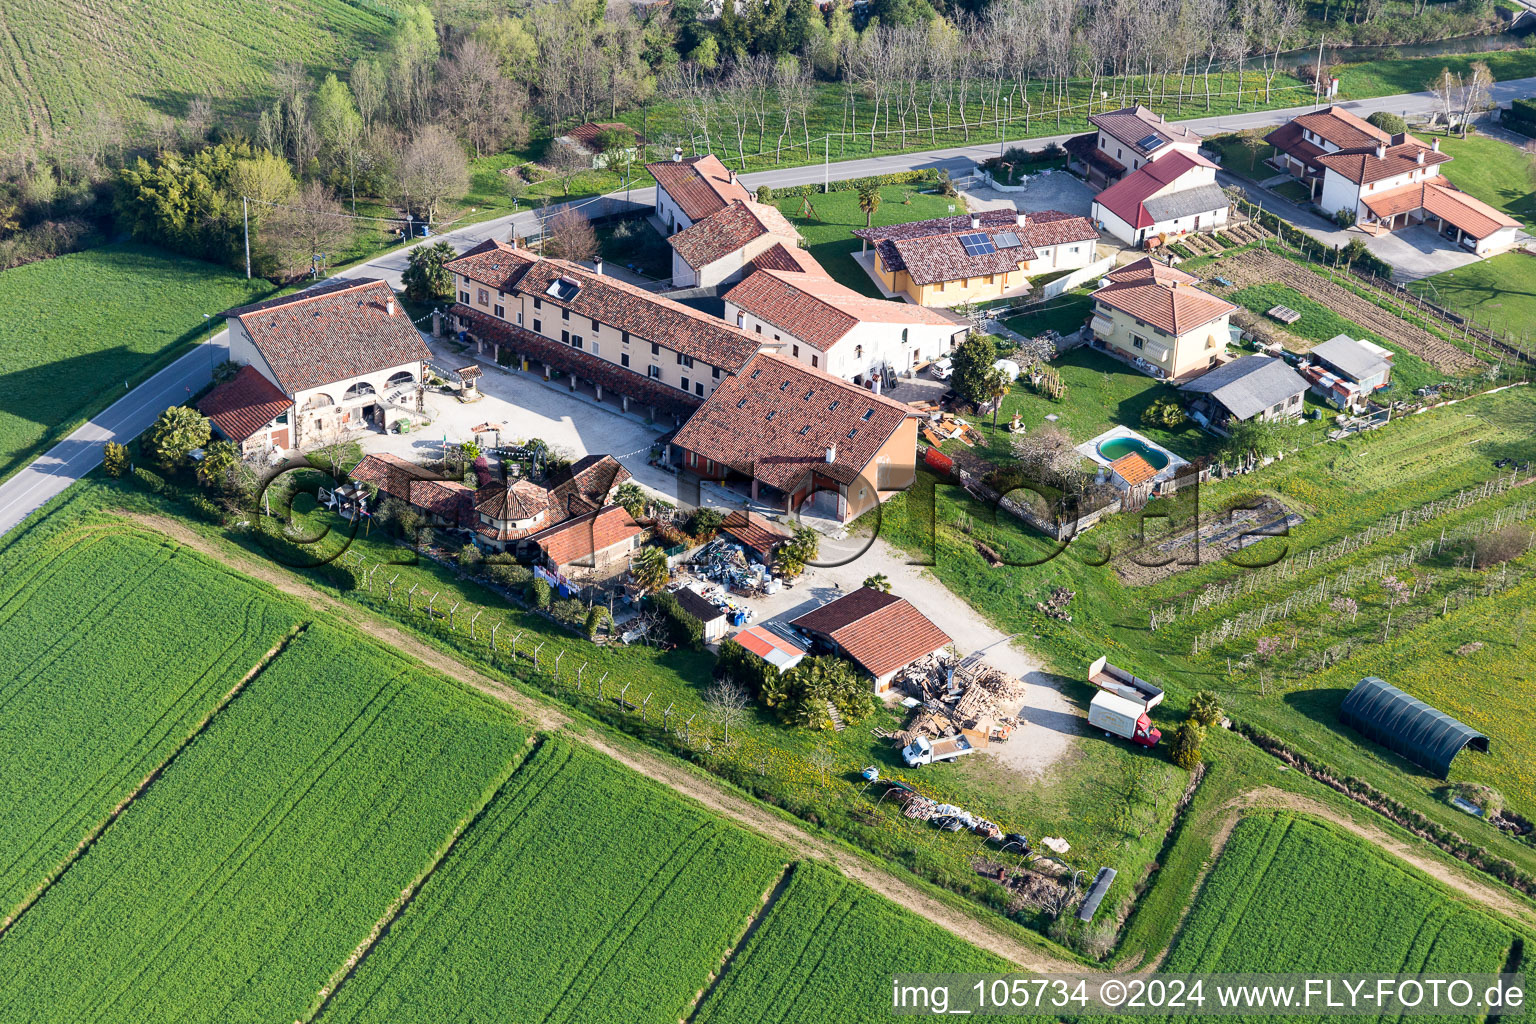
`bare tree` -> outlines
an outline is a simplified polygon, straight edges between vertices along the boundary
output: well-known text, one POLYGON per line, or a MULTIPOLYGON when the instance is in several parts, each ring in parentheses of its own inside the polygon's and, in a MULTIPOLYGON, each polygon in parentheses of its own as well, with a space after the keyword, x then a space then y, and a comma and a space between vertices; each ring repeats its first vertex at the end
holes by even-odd
POLYGON ((541 165, 548 170, 561 182, 563 194, 569 195, 576 177, 591 170, 591 158, 585 153, 573 146, 552 139, 541 165))
POLYGON ((384 107, 386 92, 384 76, 377 62, 370 57, 361 57, 353 64, 349 78, 349 84, 365 129, 371 130, 375 120, 384 107))
POLYGON ((495 149, 508 139, 525 140, 527 133, 526 115, 527 95, 502 75, 495 53, 472 37, 461 40, 449 55, 440 62, 436 87, 439 116, 454 125, 460 138, 472 147, 477 157, 488 149, 495 149))
POLYGON ((567 206, 554 216, 549 223, 545 236, 544 253, 550 257, 577 262, 591 259, 598 254, 598 245, 595 233, 589 220, 575 208, 567 206))
POLYGON ((714 720, 721 726, 725 745, 730 745, 730 728, 742 725, 747 717, 750 698, 747 690, 734 680, 722 679, 714 682, 706 691, 704 699, 714 720))
POLYGON ((1043 482, 1059 482, 1076 473, 1082 460, 1069 435, 1059 427, 1051 424, 1029 433, 1014 436, 1011 444, 1014 455, 1025 468, 1034 471, 1043 482))
POLYGON ((831 771, 836 765, 836 753, 830 745, 818 745, 807 756, 808 761, 821 777, 824 783, 828 781, 831 771))
POLYGON ((291 276, 296 276, 308 267, 317 278, 340 250, 346 249, 354 238, 354 229, 341 208, 321 182, 311 181, 303 186, 289 202, 273 209, 265 218, 261 233, 262 245, 291 276))
POLYGON ((462 146, 444 129, 435 125, 428 125, 417 133, 400 157, 396 173, 396 187, 398 194, 410 213, 425 215, 429 223, 435 223, 439 207, 446 199, 463 195, 469 188, 468 163, 462 146))

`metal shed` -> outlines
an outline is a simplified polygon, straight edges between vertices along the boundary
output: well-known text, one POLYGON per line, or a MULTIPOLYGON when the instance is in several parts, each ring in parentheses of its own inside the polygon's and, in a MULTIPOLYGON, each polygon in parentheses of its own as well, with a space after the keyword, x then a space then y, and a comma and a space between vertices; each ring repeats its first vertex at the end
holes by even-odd
POLYGON ((1360 733, 1443 778, 1447 777, 1452 760, 1461 749, 1468 746, 1483 753, 1489 750, 1489 738, 1377 677, 1369 676, 1361 679, 1345 698, 1340 709, 1341 720, 1360 733))

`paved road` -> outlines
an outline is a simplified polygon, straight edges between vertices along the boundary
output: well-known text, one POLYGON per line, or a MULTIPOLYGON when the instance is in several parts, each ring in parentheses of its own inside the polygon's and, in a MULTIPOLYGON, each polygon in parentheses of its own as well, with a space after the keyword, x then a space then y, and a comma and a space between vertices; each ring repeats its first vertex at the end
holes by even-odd
MULTIPOLYGON (((215 357, 208 348, 223 348, 226 336, 222 331, 160 372, 81 427, 0 486, 0 534, 6 533, 32 512, 99 464, 104 443, 111 440, 125 441, 143 431, 165 407, 206 386, 215 357)), ((967 174, 976 161, 997 153, 1000 145, 996 142, 744 174, 742 181, 753 188, 766 184, 776 187, 879 174, 908 169, 943 168, 957 175, 967 174)), ((440 236, 462 250, 491 237, 506 238, 514 232, 527 235, 536 230, 540 214, 527 211, 477 224, 440 236)), ((1195 119, 1184 122, 1200 134, 1207 135, 1278 124, 1314 107, 1308 106, 1195 119)), ((1434 94, 1426 92, 1347 102, 1341 105, 1364 116, 1379 109, 1409 115, 1432 113, 1438 107, 1434 94)), ((401 249, 339 273, 344 277, 380 277, 398 288, 408 249, 401 249)), ((1494 101, 1502 102, 1536 93, 1536 77, 1499 83, 1492 88, 1494 101)), ((653 189, 636 189, 631 193, 614 193, 613 199, 653 205, 653 189)), ((1033 148, 1067 140, 1068 135, 1021 140, 1033 148)))

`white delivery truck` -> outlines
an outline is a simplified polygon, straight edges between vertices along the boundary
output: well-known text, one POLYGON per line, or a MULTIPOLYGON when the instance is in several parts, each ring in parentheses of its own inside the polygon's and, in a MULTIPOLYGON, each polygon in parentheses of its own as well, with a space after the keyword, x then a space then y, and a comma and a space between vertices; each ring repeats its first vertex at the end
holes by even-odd
POLYGON ((1089 711, 1090 725, 1147 747, 1154 747, 1161 739, 1161 731, 1152 726, 1148 712, 1163 700, 1164 693, 1160 688, 1108 663, 1106 657, 1100 657, 1088 669, 1088 681, 1101 691, 1092 700, 1089 711))
POLYGON ((974 752, 975 748, 962 734, 933 740, 920 736, 902 750, 902 756, 908 767, 914 768, 940 761, 954 762, 958 757, 974 752))

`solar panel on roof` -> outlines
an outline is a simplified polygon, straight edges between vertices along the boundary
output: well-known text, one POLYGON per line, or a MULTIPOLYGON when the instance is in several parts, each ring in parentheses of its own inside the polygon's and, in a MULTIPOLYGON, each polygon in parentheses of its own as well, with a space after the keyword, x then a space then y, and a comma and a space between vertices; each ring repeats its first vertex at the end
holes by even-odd
POLYGON ((996 245, 1000 248, 1015 248, 1021 246, 1021 242, 1017 234, 1012 232, 1000 232, 994 238, 996 245))
POLYGON ((959 240, 968 256, 984 255, 994 253, 996 249, 990 237, 983 233, 970 233, 959 236, 959 240))
POLYGON ((1165 144, 1167 140, 1154 133, 1146 136, 1137 142, 1137 147, 1149 153, 1165 144))

